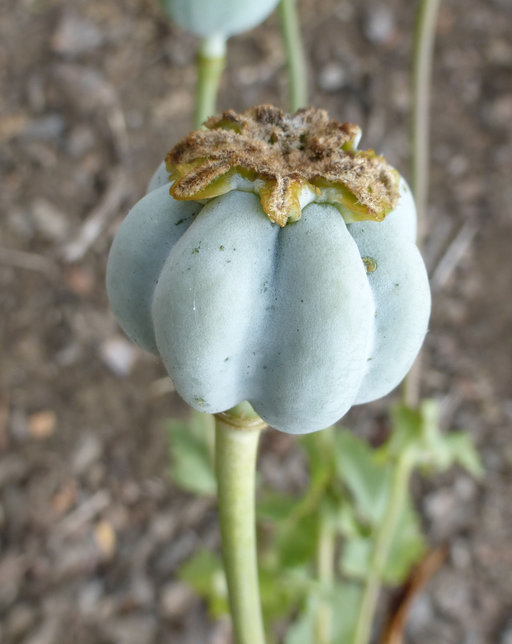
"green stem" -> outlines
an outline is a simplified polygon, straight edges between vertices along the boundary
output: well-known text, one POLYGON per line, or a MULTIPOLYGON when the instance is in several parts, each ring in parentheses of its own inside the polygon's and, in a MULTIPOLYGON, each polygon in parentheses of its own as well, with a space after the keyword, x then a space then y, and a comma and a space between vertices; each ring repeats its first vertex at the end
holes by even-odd
POLYGON ((225 65, 226 55, 226 41, 224 37, 220 36, 211 36, 201 39, 199 47, 197 61, 197 78, 194 126, 198 129, 205 120, 216 112, 216 107, 218 91, 220 82, 225 65))
POLYGON ((265 644, 264 630, 259 596, 255 524, 255 475, 258 444, 261 430, 265 425, 254 412, 250 413, 246 405, 242 404, 227 413, 216 415, 216 469, 218 493, 219 517, 224 565, 227 581, 230 608, 236 644, 265 644))
POLYGON ((363 595, 358 614, 353 644, 368 644, 370 638, 372 625, 384 571, 398 523, 406 498, 412 467, 408 452, 403 452, 399 457, 393 469, 390 494, 387 506, 384 512, 383 519, 374 538, 368 573, 363 591, 363 595))
MULTIPOLYGON (((418 226, 417 245, 421 248, 424 236, 424 225, 428 194, 429 180, 429 170, 430 104, 432 69, 436 26, 440 0, 420 0, 417 14, 414 41, 412 92, 411 168, 412 188, 416 203, 418 219, 418 226)), ((411 407, 417 407, 420 396, 421 357, 419 357, 413 366, 403 384, 403 399, 411 407)))
POLYGON ((285 48, 288 68, 289 88, 289 105, 292 112, 307 105, 308 101, 306 60, 303 47, 299 20, 296 3, 296 0, 280 0, 279 6, 282 36, 285 48))
MULTIPOLYGON (((435 31, 440 0, 421 0, 418 9, 414 42, 413 69, 412 137, 412 185, 417 207, 420 234, 425 213, 429 181, 429 147, 431 82, 435 31)), ((423 240, 419 233, 419 243, 423 240)))
POLYGON ((317 611, 315 628, 316 634, 315 640, 317 644, 330 644, 332 636, 332 615, 331 604, 326 596, 331 588, 334 576, 333 571, 333 566, 335 550, 335 534, 333 528, 332 523, 328 517, 322 516, 320 518, 317 557, 317 561, 318 579, 321 585, 322 591, 322 597, 317 611))

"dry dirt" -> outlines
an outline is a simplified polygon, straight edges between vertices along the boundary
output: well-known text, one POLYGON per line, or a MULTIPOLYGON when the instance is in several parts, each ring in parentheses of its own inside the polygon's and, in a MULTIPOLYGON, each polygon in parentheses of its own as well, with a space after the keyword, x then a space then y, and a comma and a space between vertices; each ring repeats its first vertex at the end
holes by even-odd
MULTIPOLYGON (((160 363, 128 344, 109 313, 104 286, 105 260, 114 232, 129 206, 139 198, 154 167, 190 125, 194 83, 195 39, 169 23, 151 0, 2 0, 0 27, 0 286, 2 314, 0 318, 0 640, 6 644, 90 644, 229 643, 228 622, 210 623, 203 605, 175 576, 176 569, 200 544, 219 545, 213 503, 184 495, 169 484, 164 419, 187 413, 183 404, 169 390, 160 363)), ((443 426, 464 428, 474 436, 488 472, 480 485, 459 470, 430 482, 416 482, 417 496, 430 544, 448 543, 448 560, 413 607, 407 634, 407 644, 510 644, 512 640, 512 356, 511 239, 512 7, 509 0, 450 0, 442 4, 438 27, 432 111, 432 172, 425 255, 431 273, 435 305, 423 363, 422 393, 441 401, 443 426)), ((409 82, 414 3, 403 0, 376 1, 304 0, 300 2, 309 66, 312 105, 327 108, 333 117, 361 124, 364 147, 374 147, 407 174, 409 82)), ((232 39, 219 107, 239 110, 256 103, 286 104, 286 78, 276 16, 258 29, 232 39)), ((262 468, 271 479, 302 467, 294 440, 272 433, 265 438, 262 468)), ((352 412, 344 422, 372 437, 388 400, 352 412)))

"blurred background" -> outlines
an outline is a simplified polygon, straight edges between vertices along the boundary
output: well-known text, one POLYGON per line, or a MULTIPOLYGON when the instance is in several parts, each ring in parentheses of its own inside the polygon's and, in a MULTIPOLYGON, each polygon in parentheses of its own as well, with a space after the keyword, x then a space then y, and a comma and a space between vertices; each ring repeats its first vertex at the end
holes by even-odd
MULTIPOLYGON (((116 229, 129 207, 140 198, 154 169, 173 144, 191 128, 197 39, 170 23, 154 0, 2 0, 0 27, 0 348, 0 641, 6 644, 158 644, 163 642, 226 644, 231 641, 228 620, 210 622, 205 606, 176 575, 177 568, 201 545, 219 547, 214 500, 186 495, 173 486, 169 478, 165 419, 187 415, 157 359, 138 350, 121 334, 108 308, 103 281, 107 252, 116 229)), ((446 0, 441 6, 437 34, 432 111, 432 174, 424 253, 432 278, 434 309, 423 359, 422 394, 440 400, 443 426, 468 430, 479 448, 488 475, 482 484, 458 470, 429 482, 415 480, 415 492, 430 545, 449 544, 448 560, 414 604, 407 631, 408 644, 512 644, 512 303, 511 220, 512 184, 512 7, 509 0, 446 0)), ((359 123, 363 130, 362 148, 375 148, 408 177, 411 50, 415 3, 405 0, 300 0, 301 21, 309 63, 311 102, 339 120, 359 123)), ((229 40, 227 71, 221 86, 219 108, 240 110, 261 102, 286 107, 286 72, 276 15, 257 29, 229 40)), ((270 430, 264 437, 260 468, 264 478, 279 489, 300 489, 308 475, 294 438, 270 430)), ((390 398, 352 411, 342 422, 375 442, 385 427, 390 398)))

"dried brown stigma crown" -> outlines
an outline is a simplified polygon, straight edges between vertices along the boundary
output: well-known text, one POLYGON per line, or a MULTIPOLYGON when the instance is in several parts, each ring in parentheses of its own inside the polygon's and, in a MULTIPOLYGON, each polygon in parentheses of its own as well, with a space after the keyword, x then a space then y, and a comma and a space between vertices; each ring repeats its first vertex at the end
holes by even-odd
POLYGON ((191 133, 176 145, 166 156, 166 166, 173 184, 170 191, 174 198, 180 200, 200 200, 214 197, 234 189, 253 191, 259 193, 263 209, 270 219, 282 226, 300 218, 301 207, 312 201, 330 203, 338 207, 347 222, 366 220, 381 221, 395 206, 398 200, 398 173, 389 166, 383 157, 377 155, 371 150, 359 152, 356 148, 361 132, 359 126, 348 123, 341 124, 329 118, 326 111, 312 108, 302 108, 291 116, 270 105, 260 105, 239 114, 231 110, 210 118, 205 123, 206 128, 191 133))

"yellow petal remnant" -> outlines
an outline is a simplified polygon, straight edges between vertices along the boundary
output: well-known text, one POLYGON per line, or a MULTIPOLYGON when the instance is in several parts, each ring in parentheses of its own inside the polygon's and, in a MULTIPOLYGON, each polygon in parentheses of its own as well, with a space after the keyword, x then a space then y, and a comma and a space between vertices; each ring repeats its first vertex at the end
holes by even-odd
POLYGON ((263 209, 270 219, 281 226, 300 218, 301 208, 313 201, 332 204, 338 208, 347 222, 366 220, 381 221, 395 207, 399 197, 397 172, 372 150, 358 151, 357 146, 361 133, 359 126, 348 123, 339 123, 329 118, 326 111, 313 108, 302 108, 291 116, 270 105, 260 105, 239 114, 231 110, 210 118, 205 123, 205 128, 191 133, 176 145, 166 156, 166 166, 173 184, 170 191, 174 198, 180 200, 198 200, 211 198, 235 189, 251 191, 259 194, 263 209))

